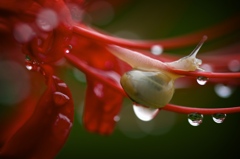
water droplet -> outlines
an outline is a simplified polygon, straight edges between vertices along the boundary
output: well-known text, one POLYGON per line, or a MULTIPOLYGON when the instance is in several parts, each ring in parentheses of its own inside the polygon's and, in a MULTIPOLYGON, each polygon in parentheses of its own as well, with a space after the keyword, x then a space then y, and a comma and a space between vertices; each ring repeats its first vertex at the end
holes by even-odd
POLYGON ((157 114, 159 111, 159 109, 156 109, 144 107, 140 105, 133 104, 133 109, 135 114, 140 120, 145 121, 149 121, 153 119, 157 114))
POLYGON ((230 71, 235 72, 236 72, 240 70, 240 62, 237 60, 233 60, 229 62, 228 67, 230 71))
POLYGON ((220 113, 215 113, 217 114, 213 114, 212 117, 214 122, 217 123, 221 123, 225 120, 226 116, 226 114, 220 113))
POLYGON ((197 76, 197 83, 200 85, 205 85, 207 83, 208 79, 208 78, 203 76, 199 76, 198 78, 197 76))
POLYGON ((69 100, 70 99, 67 95, 60 92, 54 92, 53 97, 53 99, 55 103, 57 106, 61 106, 67 103, 69 100))
POLYGON ((203 117, 203 115, 198 113, 190 113, 192 114, 188 114, 188 122, 193 126, 198 126, 202 123, 203 117))
POLYGON ((151 53, 154 55, 158 55, 162 54, 163 50, 163 48, 161 46, 157 45, 153 45, 151 48, 151 53))
POLYGON ((57 27, 57 26, 59 22, 58 17, 55 11, 54 11, 50 9, 45 9, 43 10, 39 13, 37 17, 36 22, 39 28, 43 30, 44 31, 50 31, 57 27))
POLYGON ((226 86, 222 84, 218 84, 216 85, 215 85, 214 89, 216 93, 219 97, 226 98, 230 97, 234 90, 233 88, 226 86))
POLYGON ((70 53, 72 49, 72 45, 68 45, 65 50, 66 55, 67 54, 70 53))
POLYGON ((28 70, 33 71, 39 71, 40 69, 39 63, 35 61, 33 61, 27 56, 26 55, 25 61, 25 65, 28 70))

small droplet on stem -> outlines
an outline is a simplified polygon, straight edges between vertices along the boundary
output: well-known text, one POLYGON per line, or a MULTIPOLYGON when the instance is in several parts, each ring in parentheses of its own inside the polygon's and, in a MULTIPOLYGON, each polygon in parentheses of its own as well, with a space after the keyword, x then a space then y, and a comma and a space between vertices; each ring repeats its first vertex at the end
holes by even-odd
POLYGON ((65 49, 65 53, 67 54, 71 52, 72 48, 72 45, 68 45, 65 49))
POLYGON ((192 114, 188 114, 188 121, 190 124, 190 125, 194 126, 198 126, 202 123, 203 117, 203 115, 198 113, 190 113, 192 114))
POLYGON ((200 85, 205 85, 207 83, 208 79, 208 78, 203 76, 199 76, 198 78, 197 76, 197 83, 200 85))
POLYGON ((212 117, 213 121, 216 123, 221 123, 225 120, 226 116, 226 114, 222 113, 215 113, 217 114, 213 114, 212 117))

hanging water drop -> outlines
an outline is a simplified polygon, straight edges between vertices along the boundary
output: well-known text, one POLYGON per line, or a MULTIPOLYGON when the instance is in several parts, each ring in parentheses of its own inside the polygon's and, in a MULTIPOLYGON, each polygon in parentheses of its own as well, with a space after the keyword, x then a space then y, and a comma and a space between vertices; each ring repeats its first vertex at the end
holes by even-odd
POLYGON ((192 114, 188 114, 188 121, 190 124, 190 125, 194 126, 198 126, 202 123, 203 117, 203 115, 198 113, 190 113, 192 114))
POLYGON ((226 114, 220 113, 215 113, 217 114, 213 114, 212 117, 214 122, 217 123, 221 123, 225 120, 226 116, 226 114))
POLYGON ((208 78, 203 76, 199 76, 198 78, 197 76, 197 83, 200 85, 205 85, 207 83, 208 79, 208 78))
POLYGON ((61 106, 67 103, 69 100, 70 99, 67 95, 60 92, 54 92, 53 97, 54 102, 57 106, 61 106))
POLYGON ((145 121, 149 121, 153 119, 157 114, 159 111, 159 109, 156 109, 144 107, 140 105, 133 104, 133 109, 135 114, 140 120, 145 121))

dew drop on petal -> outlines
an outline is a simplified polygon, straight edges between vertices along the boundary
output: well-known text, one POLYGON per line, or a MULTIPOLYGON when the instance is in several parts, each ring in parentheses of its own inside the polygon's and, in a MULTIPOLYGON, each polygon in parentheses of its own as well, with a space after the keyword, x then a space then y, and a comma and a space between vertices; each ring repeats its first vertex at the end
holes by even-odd
POLYGON ((153 45, 151 48, 151 53, 154 55, 161 55, 163 51, 163 48, 159 45, 153 45))
POLYGON ((61 106, 67 103, 69 100, 70 99, 67 95, 60 92, 54 92, 53 97, 54 102, 57 106, 61 106))
POLYGON ((192 114, 188 114, 188 121, 190 124, 190 125, 194 126, 198 126, 202 123, 203 117, 203 115, 198 113, 190 113, 192 114))
POLYGON ((222 84, 219 84, 215 85, 214 89, 216 93, 219 97, 226 98, 227 98, 231 96, 233 92, 233 88, 226 86, 222 84))
POLYGON ((65 49, 64 51, 66 54, 70 53, 72 49, 72 45, 68 45, 65 49))
POLYGON ((220 113, 215 113, 217 114, 213 114, 212 117, 213 121, 216 123, 221 123, 225 120, 226 116, 226 114, 220 113))
POLYGON ((140 120, 145 121, 149 121, 153 119, 157 114, 159 110, 160 109, 156 109, 144 107, 140 105, 133 104, 133 109, 135 114, 140 120))
POLYGON ((197 83, 200 85, 205 85, 207 83, 208 79, 208 78, 203 76, 199 76, 198 78, 197 76, 197 83))

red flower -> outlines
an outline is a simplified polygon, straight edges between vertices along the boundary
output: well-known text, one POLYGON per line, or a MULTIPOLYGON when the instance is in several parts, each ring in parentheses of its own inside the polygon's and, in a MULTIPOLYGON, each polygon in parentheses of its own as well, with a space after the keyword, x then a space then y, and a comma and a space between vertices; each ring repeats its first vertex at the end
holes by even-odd
MULTIPOLYGON (((228 63, 235 59, 239 59, 240 56, 231 52, 235 47, 224 51, 230 54, 226 56, 218 52, 213 56, 209 53, 201 57, 205 65, 209 66, 215 72, 209 71, 201 71, 199 67, 200 63, 194 55, 194 63, 198 66, 193 69, 188 69, 188 66, 171 65, 166 63, 177 59, 177 57, 168 55, 155 56, 148 52, 153 46, 157 46, 157 54, 161 52, 161 49, 167 50, 174 49, 197 44, 203 35, 207 35, 210 41, 235 31, 239 29, 240 20, 239 15, 217 25, 198 32, 177 37, 155 41, 137 41, 118 38, 102 33, 91 28, 84 24, 75 12, 94 12, 95 9, 101 9, 107 6, 94 7, 82 0, 61 0, 57 1, 39 0, 29 0, 24 2, 13 0, 11 1, 0 1, 0 15, 1 55, 25 65, 27 69, 36 73, 30 77, 34 80, 40 78, 45 79, 47 88, 38 101, 35 93, 28 97, 26 101, 21 103, 15 108, 15 112, 6 117, 2 117, 0 128, 0 157, 5 158, 54 158, 66 141, 72 127, 74 114, 73 100, 69 89, 66 83, 56 76, 57 69, 55 64, 63 59, 85 73, 87 80, 87 86, 83 119, 83 124, 88 131, 104 135, 108 135, 113 132, 122 104, 123 97, 129 96, 135 103, 135 105, 141 104, 145 107, 151 107, 151 105, 144 105, 146 102, 141 103, 137 98, 133 98, 127 90, 123 90, 120 84, 120 79, 123 74, 133 68, 141 71, 154 72, 161 71, 171 77, 179 76, 184 76, 183 80, 186 81, 188 86, 194 85, 189 78, 196 78, 203 85, 208 80, 209 83, 226 83, 232 86, 239 85, 240 72, 229 69, 228 63), (14 53, 20 53, 19 43, 23 54, 12 56, 1 51, 4 50, 9 51, 11 47, 15 47, 14 53), (114 47, 111 45, 117 45, 121 47, 114 47), (215 62, 217 58, 219 62, 215 62)), ((202 121, 202 114, 218 115, 220 117, 225 114, 240 112, 240 107, 222 108, 195 108, 175 105, 168 103, 156 108, 175 112, 189 114, 194 126, 199 125, 202 121)), ((116 1, 111 4, 118 6, 122 1, 116 1)), ((148 87, 144 87, 143 93, 149 93, 148 87)), ((152 118, 156 115, 159 110, 154 110, 152 114, 152 118)), ((35 92, 40 91, 41 86, 37 85, 35 92)), ((136 95, 140 93, 133 88, 131 88, 136 95)), ((158 80, 152 79, 153 83, 158 82, 158 80)), ((140 82, 138 87, 144 84, 140 82)))

